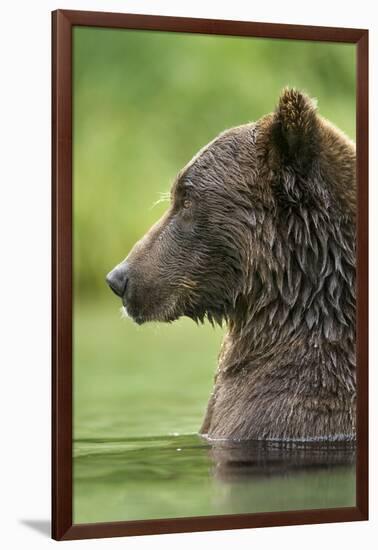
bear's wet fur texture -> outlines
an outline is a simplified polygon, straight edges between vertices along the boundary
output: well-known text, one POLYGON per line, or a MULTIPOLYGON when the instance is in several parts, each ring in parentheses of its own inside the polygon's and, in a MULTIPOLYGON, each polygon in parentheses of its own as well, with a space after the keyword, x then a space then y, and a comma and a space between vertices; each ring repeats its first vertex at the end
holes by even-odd
POLYGON ((228 328, 219 357, 214 388, 200 433, 212 439, 325 440, 354 440, 356 390, 355 367, 355 221, 356 211, 355 146, 344 134, 319 115, 313 100, 297 90, 284 89, 275 112, 255 122, 227 130, 200 151, 178 175, 172 189, 170 209, 135 246, 127 258, 114 271, 125 277, 124 290, 119 293, 130 316, 139 323, 147 321, 173 321, 184 314, 197 321, 226 322, 228 328))

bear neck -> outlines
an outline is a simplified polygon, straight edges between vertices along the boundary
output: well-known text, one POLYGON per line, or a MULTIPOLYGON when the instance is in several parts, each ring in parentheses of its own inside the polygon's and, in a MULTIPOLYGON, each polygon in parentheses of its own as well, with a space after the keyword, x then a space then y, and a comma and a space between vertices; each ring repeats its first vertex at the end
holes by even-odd
POLYGON ((344 350, 353 361, 355 350, 355 247, 354 223, 349 219, 344 217, 331 224, 326 215, 320 216, 317 211, 302 207, 285 216, 284 222, 272 237, 272 230, 261 249, 259 262, 254 266, 250 266, 249 287, 238 295, 234 312, 230 317, 229 329, 220 358, 221 367, 232 370, 260 365, 264 358, 274 362, 274 357, 282 359, 282 354, 290 354, 292 361, 296 362, 295 349, 308 352, 323 361, 325 356, 337 347, 344 350))

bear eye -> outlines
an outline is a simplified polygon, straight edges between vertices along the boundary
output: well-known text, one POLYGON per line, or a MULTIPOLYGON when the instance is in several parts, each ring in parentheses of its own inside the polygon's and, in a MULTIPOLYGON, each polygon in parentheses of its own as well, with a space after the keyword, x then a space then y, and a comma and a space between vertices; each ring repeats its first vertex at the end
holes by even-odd
POLYGON ((183 202, 183 207, 186 209, 190 208, 192 204, 192 201, 189 199, 185 199, 183 202))

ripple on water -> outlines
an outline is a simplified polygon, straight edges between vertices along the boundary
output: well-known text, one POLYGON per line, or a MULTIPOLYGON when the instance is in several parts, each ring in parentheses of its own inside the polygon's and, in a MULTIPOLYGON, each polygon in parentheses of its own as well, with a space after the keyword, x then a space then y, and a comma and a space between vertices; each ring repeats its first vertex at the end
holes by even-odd
POLYGON ((74 522, 112 521, 241 513, 349 506, 355 506, 355 449, 353 445, 344 443, 322 443, 236 442, 219 441, 211 442, 194 434, 171 434, 166 436, 110 439, 102 438, 82 439, 74 442, 74 522))

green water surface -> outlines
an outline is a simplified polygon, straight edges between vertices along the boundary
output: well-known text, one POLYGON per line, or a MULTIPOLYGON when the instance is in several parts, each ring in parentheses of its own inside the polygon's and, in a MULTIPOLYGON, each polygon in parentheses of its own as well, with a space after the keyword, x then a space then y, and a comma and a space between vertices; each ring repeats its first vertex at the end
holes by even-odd
POLYGON ((284 449, 255 442, 230 446, 221 443, 210 445, 195 435, 179 435, 163 437, 116 440, 82 440, 75 444, 75 506, 74 517, 76 523, 183 517, 194 516, 296 510, 355 506, 355 472, 352 452, 347 449, 330 448, 284 449))

